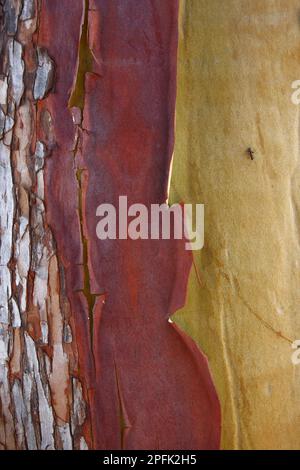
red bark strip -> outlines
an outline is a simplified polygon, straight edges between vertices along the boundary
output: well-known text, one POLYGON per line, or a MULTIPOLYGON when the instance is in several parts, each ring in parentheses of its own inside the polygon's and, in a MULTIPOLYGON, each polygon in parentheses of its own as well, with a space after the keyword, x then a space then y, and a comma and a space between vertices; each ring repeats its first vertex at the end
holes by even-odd
MULTIPOLYGON (((105 449, 214 449, 219 447, 220 427, 219 404, 205 358, 192 341, 167 319, 184 304, 187 281, 191 265, 191 256, 184 249, 184 241, 124 240, 99 241, 96 237, 96 207, 104 201, 118 206, 119 195, 128 195, 128 203, 165 203, 167 195, 167 185, 174 138, 174 117, 176 85, 177 31, 178 2, 174 0, 90 0, 87 16, 80 1, 73 1, 71 10, 67 0, 43 1, 39 43, 46 47, 56 63, 57 79, 55 93, 49 96, 40 112, 41 120, 46 109, 51 114, 55 144, 47 169, 47 203, 48 219, 54 231, 61 260, 66 270, 67 290, 75 317, 81 368, 80 375, 85 377, 90 400, 94 447, 105 449), (81 126, 79 110, 75 110, 77 126, 72 122, 68 105, 74 81, 81 24, 83 24, 80 47, 84 49, 86 39, 93 62, 77 63, 77 78, 84 68, 83 122, 81 126)), ((51 137, 49 129, 43 132, 51 137)))

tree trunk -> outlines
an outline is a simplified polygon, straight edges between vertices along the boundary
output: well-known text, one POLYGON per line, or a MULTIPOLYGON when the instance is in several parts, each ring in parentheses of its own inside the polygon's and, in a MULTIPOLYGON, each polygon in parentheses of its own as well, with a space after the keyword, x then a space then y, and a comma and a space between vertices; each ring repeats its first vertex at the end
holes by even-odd
MULTIPOLYGON (((59 449, 86 448, 90 436, 87 426, 86 391, 79 376, 78 349, 73 337, 74 320, 66 293, 64 269, 58 258, 57 248, 53 233, 47 222, 45 199, 45 161, 52 149, 39 139, 39 100, 43 100, 52 89, 55 75, 55 63, 49 56, 48 51, 38 45, 40 5, 33 0, 1 1, 1 64, 0 93, 1 97, 0 186, 1 201, 0 212, 1 239, 0 252, 0 296, 1 300, 0 321, 0 440, 2 449, 59 449)), ((44 113, 43 118, 45 126, 51 127, 50 116, 44 113)))
POLYGON ((299 72, 300 37, 298 0, 180 0, 0 0, 1 39, 0 84, 0 448, 5 449, 218 449, 220 436, 219 396, 222 409, 222 447, 228 449, 299 449, 298 437, 300 369, 292 359, 300 339, 299 300, 299 109, 291 98, 299 72), (181 240, 97 240, 97 207, 103 203, 117 204, 123 194, 131 205, 172 202, 205 203, 205 248, 192 257, 181 240), (173 149, 176 92, 176 138, 170 193, 168 187, 173 149), (202 347, 207 355, 217 390, 216 394, 207 360, 198 348, 202 347), (179 2, 179 52, 177 56, 179 2))
POLYGON ((176 321, 198 342, 208 356, 222 407, 223 436, 221 445, 227 449, 299 449, 300 371, 294 341, 300 339, 299 292, 300 273, 299 216, 300 195, 299 190, 299 107, 292 102, 293 83, 300 78, 299 54, 300 50, 299 6, 298 0, 272 1, 250 0, 181 0, 176 138, 171 195, 171 202, 179 200, 205 204, 205 247, 195 255, 195 266, 190 279, 187 305, 176 317, 176 321), (249 147, 254 151, 251 158, 249 147))
POLYGON ((111 240, 100 243, 96 236, 96 207, 106 201, 116 205, 120 195, 127 195, 128 201, 146 204, 166 202, 170 163, 173 149, 177 46, 178 1, 92 0, 1 0, 0 154, 0 324, 0 444, 3 449, 151 449, 218 448, 220 431, 219 405, 206 360, 190 338, 168 319, 171 313, 183 306, 191 260, 182 240, 133 241, 111 240))

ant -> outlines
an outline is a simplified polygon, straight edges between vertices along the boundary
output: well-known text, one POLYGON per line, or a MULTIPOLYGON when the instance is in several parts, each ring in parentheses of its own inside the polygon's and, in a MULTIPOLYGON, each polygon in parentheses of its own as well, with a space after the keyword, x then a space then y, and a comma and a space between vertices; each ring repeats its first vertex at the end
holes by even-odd
POLYGON ((246 153, 250 156, 251 160, 254 160, 255 156, 255 150, 254 150, 250 147, 249 147, 246 152, 248 152, 246 153))

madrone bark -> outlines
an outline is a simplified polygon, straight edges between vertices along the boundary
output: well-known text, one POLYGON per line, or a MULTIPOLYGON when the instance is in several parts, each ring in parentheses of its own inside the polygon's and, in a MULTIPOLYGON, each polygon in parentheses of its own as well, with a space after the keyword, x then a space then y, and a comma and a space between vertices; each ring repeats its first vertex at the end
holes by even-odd
POLYGON ((191 253, 185 250, 185 240, 106 240, 101 244, 96 236, 96 207, 105 202, 116 203, 120 195, 127 195, 129 203, 137 202, 147 205, 166 202, 174 138, 178 28, 178 0, 2 0, 1 4, 0 161, 0 440, 2 449, 218 449, 220 439, 220 407, 206 358, 191 339, 168 319, 176 310, 184 305, 187 282, 192 263, 191 253))
POLYGON ((37 45, 40 3, 35 0, 2 0, 0 4, 0 48, 1 54, 0 77, 0 247, 0 449, 83 449, 88 448, 89 432, 82 428, 88 420, 83 388, 78 373, 78 363, 73 321, 64 288, 65 274, 57 255, 56 243, 45 216, 44 165, 50 151, 36 134, 38 103, 52 91, 55 73, 55 64, 48 52, 37 45))
POLYGON ((300 201, 299 106, 292 96, 295 90, 291 85, 300 78, 300 43, 299 2, 295 0, 208 0, 181 0, 178 80, 176 140, 170 198, 172 203, 180 200, 205 204, 205 248, 194 255, 195 266, 189 284, 187 305, 175 318, 204 350, 208 356, 222 406, 222 448, 229 449, 299 449, 300 369, 292 360, 300 335, 299 294, 300 273, 299 214, 300 201))

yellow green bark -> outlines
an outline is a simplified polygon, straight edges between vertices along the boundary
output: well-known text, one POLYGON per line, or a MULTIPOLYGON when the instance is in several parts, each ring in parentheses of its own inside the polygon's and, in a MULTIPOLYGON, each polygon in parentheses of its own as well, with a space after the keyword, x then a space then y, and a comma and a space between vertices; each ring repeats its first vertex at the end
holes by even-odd
POLYGON ((300 337, 300 271, 299 209, 300 199, 299 132, 299 108, 291 102, 292 82, 300 78, 300 35, 299 4, 298 0, 181 0, 176 138, 170 202, 205 203, 205 248, 195 254, 195 268, 191 273, 186 307, 174 318, 197 342, 207 355, 222 405, 223 421, 222 447, 226 449, 299 448, 300 400, 300 366, 293 365, 291 344, 300 337), (255 150, 255 160, 246 153, 249 146, 255 150))

